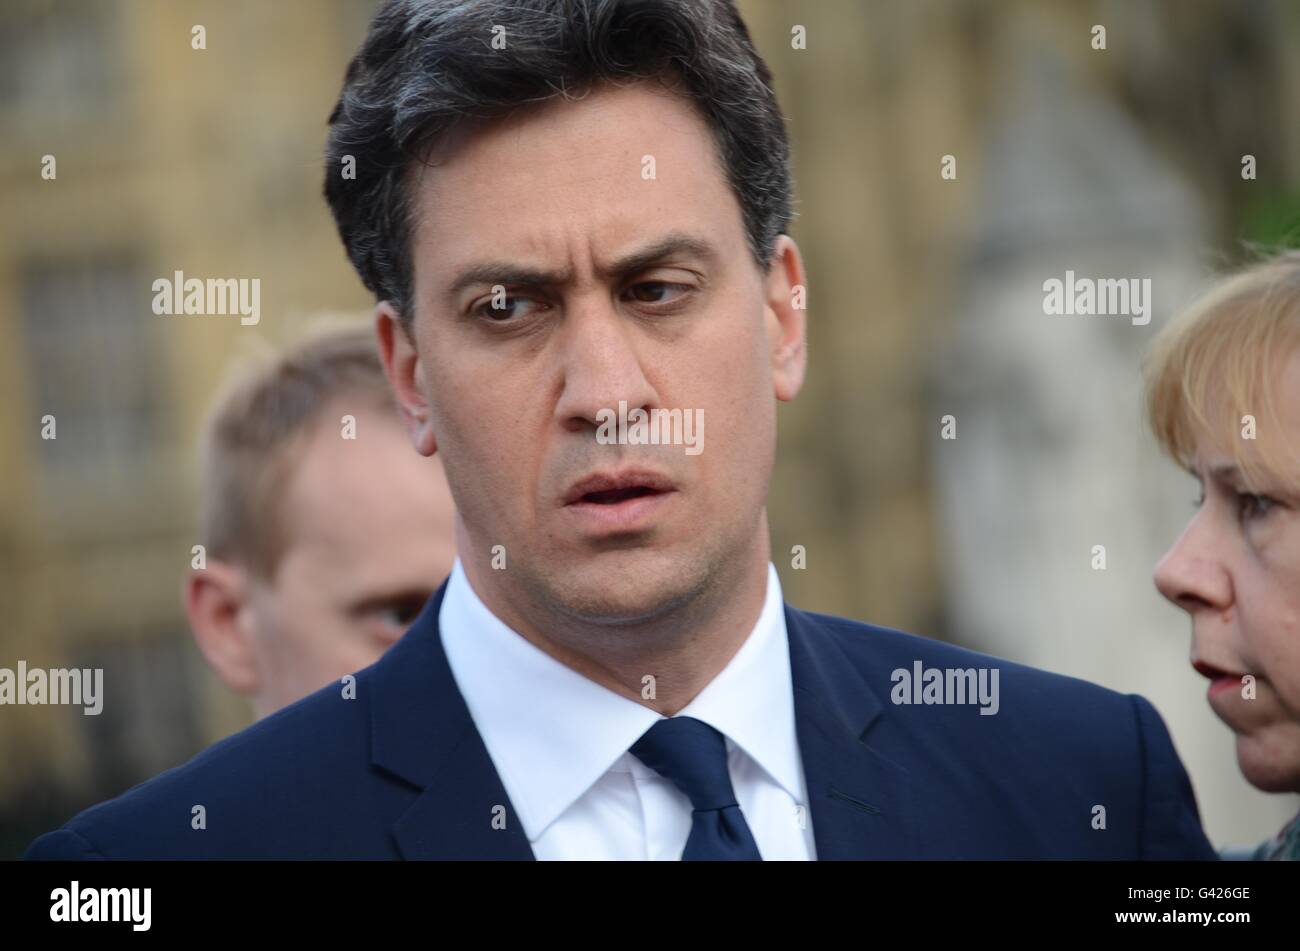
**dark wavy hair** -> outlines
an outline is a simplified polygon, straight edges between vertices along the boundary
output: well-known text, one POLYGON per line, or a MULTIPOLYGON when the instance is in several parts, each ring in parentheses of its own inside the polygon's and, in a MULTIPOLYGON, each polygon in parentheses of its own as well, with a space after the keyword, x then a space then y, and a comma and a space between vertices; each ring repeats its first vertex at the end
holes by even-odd
POLYGON ((760 268, 767 272, 776 238, 792 219, 788 137, 766 64, 759 58, 733 0, 388 0, 376 14, 364 43, 348 66, 342 90, 329 120, 324 192, 348 254, 367 288, 410 321, 412 279, 408 171, 461 121, 498 117, 527 104, 578 93, 599 83, 671 77, 708 123, 743 214, 749 248, 760 268), (355 160, 355 179, 342 175, 347 155, 355 160), (504 26, 505 48, 494 48, 493 36, 504 26))

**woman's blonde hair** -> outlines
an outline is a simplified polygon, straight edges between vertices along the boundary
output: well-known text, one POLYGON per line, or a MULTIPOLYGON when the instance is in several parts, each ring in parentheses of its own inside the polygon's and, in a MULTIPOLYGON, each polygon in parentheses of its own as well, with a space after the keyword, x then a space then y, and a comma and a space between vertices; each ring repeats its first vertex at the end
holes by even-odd
POLYGON ((1300 485, 1300 457, 1284 437, 1279 438, 1276 391, 1279 370, 1300 343, 1300 250, 1291 250, 1245 268, 1216 283, 1179 318, 1159 334, 1147 358, 1144 371, 1148 420, 1162 449, 1189 470, 1200 442, 1206 438, 1229 450, 1247 481, 1254 482, 1262 476, 1300 485), (1254 418, 1256 452, 1246 452, 1247 415, 1254 418))

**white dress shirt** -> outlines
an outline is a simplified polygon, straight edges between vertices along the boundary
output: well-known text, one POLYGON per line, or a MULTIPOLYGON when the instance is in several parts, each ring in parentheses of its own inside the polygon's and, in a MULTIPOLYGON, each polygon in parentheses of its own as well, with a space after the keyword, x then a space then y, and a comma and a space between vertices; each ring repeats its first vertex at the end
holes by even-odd
MULTIPOLYGON (((438 614, 441 639, 454 677, 538 860, 581 859, 680 859, 691 828, 691 803, 679 789, 626 751, 662 716, 648 707, 610 691, 550 656, 500 621, 478 597, 457 558, 438 614)), ((769 564, 765 602, 754 629, 728 664, 679 714, 704 721, 724 734, 735 795, 764 860, 815 859, 811 818, 796 733, 787 635, 780 584, 775 567, 769 564)))

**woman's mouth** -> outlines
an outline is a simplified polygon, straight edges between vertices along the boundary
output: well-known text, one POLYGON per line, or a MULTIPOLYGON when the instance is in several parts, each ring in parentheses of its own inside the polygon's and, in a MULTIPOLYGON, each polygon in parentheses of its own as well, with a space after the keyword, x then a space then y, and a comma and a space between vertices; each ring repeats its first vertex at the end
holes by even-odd
POLYGON ((1202 661, 1196 661, 1193 665, 1197 671, 1211 681, 1207 691, 1207 699, 1212 699, 1229 691, 1240 689, 1243 685, 1243 680, 1248 675, 1229 672, 1213 666, 1202 661))

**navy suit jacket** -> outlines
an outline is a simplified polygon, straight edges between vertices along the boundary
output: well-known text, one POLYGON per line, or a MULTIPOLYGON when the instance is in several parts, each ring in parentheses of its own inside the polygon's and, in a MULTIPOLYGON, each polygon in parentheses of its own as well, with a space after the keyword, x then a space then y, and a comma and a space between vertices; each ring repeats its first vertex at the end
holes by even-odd
MULTIPOLYGON (((785 607, 797 729, 818 859, 1216 859, 1201 827, 1190 783, 1159 715, 1146 700, 896 631, 785 607), (999 668, 1000 710, 984 716, 972 705, 897 705, 891 699, 891 672, 920 662, 927 668, 999 668)), ((207 749, 190 761, 83 812, 29 846, 28 859, 532 859, 532 850, 448 666, 437 624, 445 583, 399 642, 356 678, 355 699, 345 699, 340 684, 329 686, 207 749)))

